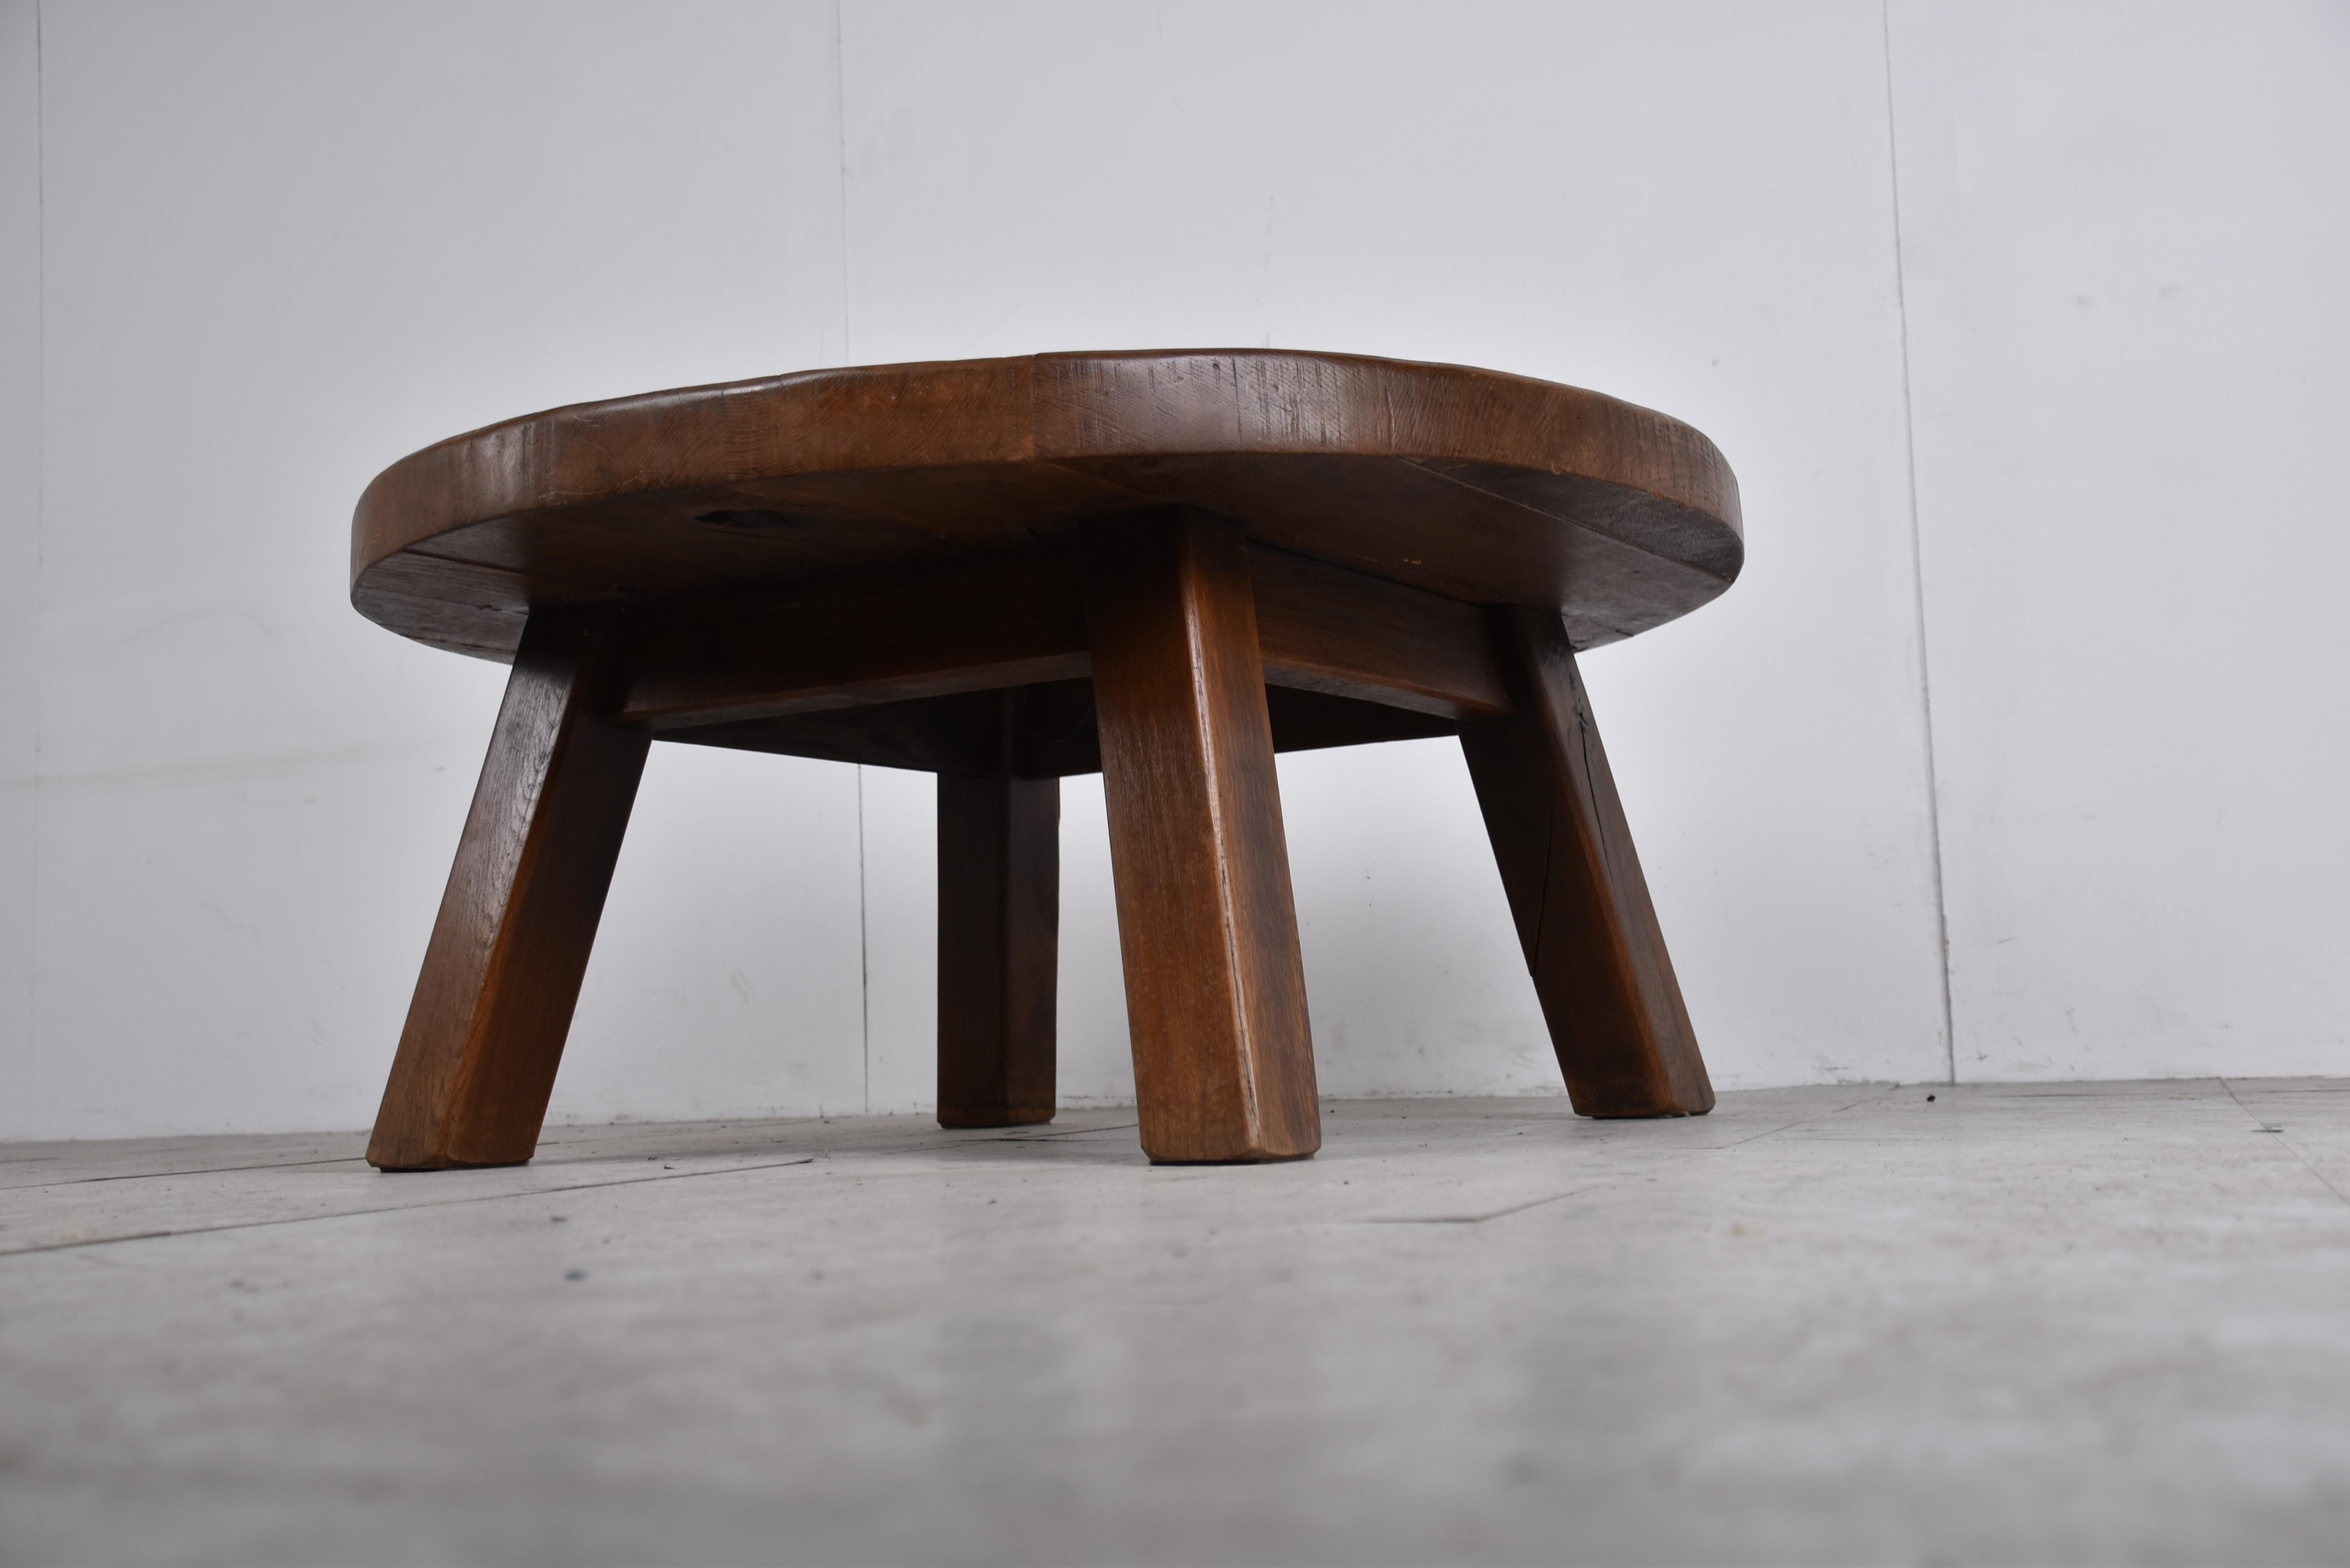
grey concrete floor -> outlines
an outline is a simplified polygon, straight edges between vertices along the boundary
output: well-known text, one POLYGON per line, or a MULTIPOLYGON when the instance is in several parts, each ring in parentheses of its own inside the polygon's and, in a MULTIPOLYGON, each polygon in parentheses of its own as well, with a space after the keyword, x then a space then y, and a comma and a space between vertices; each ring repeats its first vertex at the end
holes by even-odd
POLYGON ((368 1171, 358 1135, 0 1146, 0 1557, 11 1563, 2350 1562, 2350 1085, 2335 1080, 1960 1088, 1867 1086, 1734 1094, 1697 1121, 1596 1124, 1546 1099, 1334 1104, 1318 1159, 1255 1168, 1149 1168, 1127 1113, 1067 1113, 1048 1130, 950 1134, 911 1118, 557 1128, 527 1168, 395 1177, 368 1171))

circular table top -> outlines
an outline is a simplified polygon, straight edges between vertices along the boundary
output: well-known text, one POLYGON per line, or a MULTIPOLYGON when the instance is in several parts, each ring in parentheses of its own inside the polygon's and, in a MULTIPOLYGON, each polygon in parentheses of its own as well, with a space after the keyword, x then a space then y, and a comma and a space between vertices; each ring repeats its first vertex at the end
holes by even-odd
POLYGON ((1616 640, 1683 614, 1717 596, 1737 576, 1743 553, 1736 480, 1711 441, 1671 418, 1590 391, 1491 370, 1277 349, 1066 354, 821 370, 567 406, 461 434, 399 461, 369 483, 352 521, 352 602, 372 620, 436 647, 510 659, 531 605, 666 597, 934 564, 1050 541, 1091 517, 1184 503, 1242 522, 1253 541, 1472 601, 1561 607, 1578 647, 1616 640))

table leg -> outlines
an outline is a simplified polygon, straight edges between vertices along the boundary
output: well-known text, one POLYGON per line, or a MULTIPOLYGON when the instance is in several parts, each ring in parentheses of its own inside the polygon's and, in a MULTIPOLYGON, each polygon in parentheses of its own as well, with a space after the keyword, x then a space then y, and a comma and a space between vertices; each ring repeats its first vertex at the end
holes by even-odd
POLYGON ((986 1127, 1049 1122, 1055 1116, 1058 890, 1059 780, 1017 778, 1001 769, 990 775, 941 774, 938 778, 938 1120, 948 1127, 986 1127))
POLYGON ((1087 619, 1142 1144, 1154 1162, 1247 1161, 1305 1157, 1319 1147, 1319 1124, 1305 997, 1247 560, 1241 531, 1219 519, 1172 509, 1097 524, 1087 536, 1087 619))
POLYGON ((532 1157, 647 753, 648 734, 613 726, 599 716, 614 685, 619 626, 599 612, 548 610, 533 615, 516 658, 366 1157, 380 1169, 411 1169, 525 1163, 532 1157))
POLYGON ((1492 626, 1516 711, 1465 728, 1461 741, 1523 946, 1574 1106, 1583 1115, 1607 1117, 1704 1114, 1715 1100, 1560 616, 1520 607, 1494 611, 1492 626))

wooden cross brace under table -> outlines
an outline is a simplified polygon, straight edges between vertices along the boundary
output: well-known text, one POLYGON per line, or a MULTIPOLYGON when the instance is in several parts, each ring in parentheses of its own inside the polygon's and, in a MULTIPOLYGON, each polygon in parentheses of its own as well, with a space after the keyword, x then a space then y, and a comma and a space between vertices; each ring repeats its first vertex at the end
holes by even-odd
POLYGON ((1268 350, 1068 355, 824 371, 565 408, 455 438, 396 463, 369 487, 354 521, 353 603, 372 619, 432 645, 513 661, 513 670, 367 1155, 385 1170, 509 1164, 532 1158, 648 747, 655 738, 925 770, 939 774, 939 1120, 964 1128, 1043 1122, 1054 1115, 1059 778, 1099 770, 1104 779, 1143 1149, 1158 1162, 1299 1158, 1319 1147, 1315 1067, 1274 762, 1277 752, 1457 733, 1574 1107, 1596 1117, 1702 1115, 1713 1097, 1575 664, 1575 650, 1647 629, 1721 593, 1743 561, 1735 481, 1710 441, 1668 418, 1574 388, 1460 368, 1268 350))

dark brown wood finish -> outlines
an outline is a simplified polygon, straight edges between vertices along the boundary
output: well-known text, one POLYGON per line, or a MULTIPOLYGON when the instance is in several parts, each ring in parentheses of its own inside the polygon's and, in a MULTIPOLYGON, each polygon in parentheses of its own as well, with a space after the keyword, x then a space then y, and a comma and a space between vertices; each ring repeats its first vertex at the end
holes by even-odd
POLYGON ((1019 778, 1008 766, 1020 696, 1005 691, 990 697, 999 717, 999 764, 985 774, 942 773, 938 779, 938 1121, 948 1127, 984 1127, 1050 1122, 1055 1111, 1059 784, 1056 778, 1019 778))
MULTIPOLYGON (((663 732, 663 740, 939 773, 986 772, 997 753, 995 691, 983 691, 663 732)), ((1401 708, 1268 683, 1265 695, 1275 751, 1286 752, 1455 735, 1459 722, 1401 708)), ((1021 716, 1012 736, 1011 769, 1018 778, 1052 778, 1099 772, 1100 761, 1091 680, 1019 687, 1021 716)))
POLYGON ((1513 712, 1464 727, 1462 744, 1524 951, 1575 1108, 1583 1115, 1605 1117, 1696 1115, 1711 1109, 1713 1096, 1564 626, 1556 612, 1519 607, 1493 611, 1494 633, 1518 702, 1513 712))
POLYGON ((1088 673, 1079 566, 1072 549, 1056 548, 988 558, 926 571, 864 574, 761 593, 684 597, 649 608, 641 617, 629 658, 632 673, 620 717, 660 731, 1079 678, 1088 673))
POLYGON ((1706 438, 1673 420, 1586 390, 1465 368, 1277 349, 1060 355, 820 371, 556 409, 443 441, 393 465, 369 487, 353 523, 353 599, 372 618, 426 642, 492 657, 508 656, 529 608, 552 602, 659 598, 871 570, 904 571, 1040 545, 1101 517, 1153 504, 1184 504, 1244 521, 1253 540, 1468 602, 1563 606, 1579 648, 1624 637, 1693 608, 1726 588, 1742 559, 1735 480, 1706 438))
POLYGON ((1708 441, 1675 421, 1593 393, 1491 372, 1336 355, 1237 350, 1053 356, 816 372, 563 408, 454 438, 396 463, 369 485, 353 521, 352 600, 380 623, 434 645, 516 663, 369 1155, 387 1169, 521 1161, 535 1143, 650 737, 929 770, 941 774, 941 1118, 951 1125, 1004 1126, 1052 1115, 1058 777, 1105 773, 1145 1149, 1165 1161, 1290 1158, 1319 1143, 1309 1035, 1273 755, 1277 751, 1459 732, 1575 1106, 1601 1116, 1701 1113, 1712 1098, 1574 664, 1574 653, 1680 615, 1723 591, 1743 560, 1735 480, 1708 441))
POLYGON ((1503 711, 1510 701, 1477 611, 1455 599, 1260 545, 1251 548, 1249 564, 1265 677, 1269 684, 1406 710, 1456 721, 1503 711))
MULTIPOLYGON (((728 744, 736 734, 758 749, 788 750, 795 732, 828 737, 814 753, 886 765, 947 766, 972 741, 992 745, 991 704, 916 706, 931 698, 1081 680, 1091 672, 1079 564, 1074 544, 910 574, 864 575, 747 594, 684 597, 642 611, 627 658, 631 673, 619 717, 703 743, 728 744), (940 732, 928 748, 901 723, 860 739, 858 725, 754 728, 759 722, 847 710, 869 714, 885 704, 940 732)), ((1263 662, 1268 683, 1374 707, 1398 708, 1451 722, 1503 710, 1509 702, 1478 610, 1434 594, 1259 545, 1249 552, 1263 662)), ((1393 722, 1365 712, 1353 738, 1343 728, 1316 743, 1336 744, 1394 738, 1393 722)))
POLYGON ((1155 1162, 1214 1162, 1302 1158, 1319 1147, 1319 1126, 1305 997, 1245 545, 1238 525, 1179 508, 1105 524, 1086 536, 1087 610, 1102 761, 1143 1148, 1155 1162))
POLYGON ((601 712, 618 693, 619 618, 610 611, 547 610, 533 617, 517 655, 366 1158, 380 1169, 410 1169, 522 1163, 532 1157, 650 742, 646 732, 614 726, 601 712))

